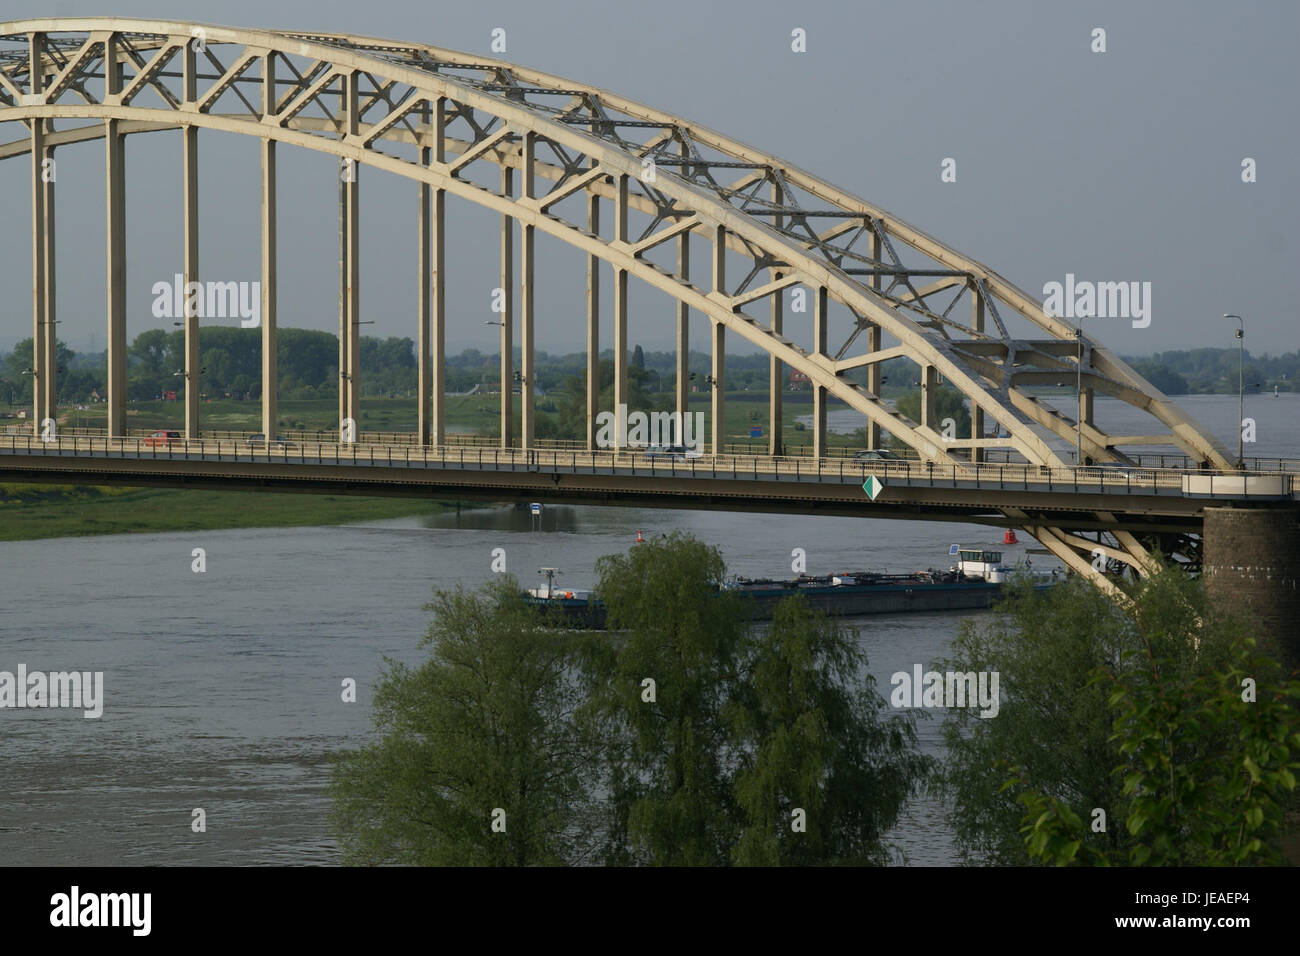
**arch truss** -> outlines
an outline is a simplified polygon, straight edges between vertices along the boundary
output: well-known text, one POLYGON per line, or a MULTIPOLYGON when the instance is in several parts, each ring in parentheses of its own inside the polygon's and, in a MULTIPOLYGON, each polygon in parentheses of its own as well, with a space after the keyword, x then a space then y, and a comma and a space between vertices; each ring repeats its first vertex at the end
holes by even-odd
MULTIPOLYGON (((360 181, 366 167, 405 177, 416 183, 418 426, 422 443, 444 442, 445 196, 458 196, 501 216, 501 431, 503 445, 532 446, 536 234, 550 235, 582 251, 587 259, 587 442, 594 445, 598 372, 601 263, 611 269, 615 405, 628 398, 628 279, 634 277, 672 297, 677 349, 677 411, 686 412, 691 311, 707 319, 711 345, 712 449, 721 451, 728 333, 764 351, 770 360, 770 454, 781 454, 781 387, 785 367, 806 375, 813 389, 813 454, 825 454, 827 403, 834 398, 865 416, 868 447, 878 446, 883 429, 937 464, 978 463, 994 448, 1036 465, 1067 466, 1057 449, 1067 442, 1093 461, 1124 461, 1124 446, 1173 444, 1202 467, 1230 468, 1225 449, 1116 356, 991 270, 886 212, 779 159, 710 130, 604 90, 501 61, 420 44, 333 34, 246 30, 182 22, 96 18, 27 20, 0 24, 0 123, 22 124, 20 136, 0 144, 0 159, 30 156, 33 219, 33 417, 37 427, 55 409, 55 181, 42 173, 60 146, 102 139, 105 145, 109 432, 123 433, 126 379, 125 136, 174 129, 183 135, 184 281, 199 282, 198 130, 246 134, 261 141, 263 432, 276 431, 276 149, 282 143, 335 155, 343 167, 337 191, 340 226, 339 419, 360 418, 360 181), (903 416, 881 398, 884 362, 899 357, 914 363, 922 396, 920 422, 903 416), (1101 393, 1150 413, 1154 429, 1146 435, 1109 435, 1093 421, 1093 398, 1101 393), (934 409, 941 383, 959 390, 971 408, 969 435, 944 434, 934 409), (1069 416, 1031 394, 1029 387, 1078 382, 1078 409, 1069 416), (794 312, 795 288, 812 324, 799 343, 787 333, 787 292, 794 312), (707 253, 708 268, 691 272, 693 238, 707 253), (514 432, 512 381, 520 381, 521 430, 514 432), (522 368, 512 367, 517 332, 522 368)), ((1103 543, 1024 517, 1026 529, 1080 572, 1104 581, 1085 553, 1143 569, 1148 548, 1117 524, 1103 543)), ((186 381, 199 376, 197 310, 186 304, 186 381)), ((199 388, 186 388, 186 430, 197 435, 199 388)))

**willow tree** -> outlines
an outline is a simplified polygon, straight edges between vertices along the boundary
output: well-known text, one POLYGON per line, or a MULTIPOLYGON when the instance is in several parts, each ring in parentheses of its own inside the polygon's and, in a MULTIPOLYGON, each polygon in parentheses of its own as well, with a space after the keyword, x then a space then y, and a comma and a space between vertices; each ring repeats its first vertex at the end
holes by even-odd
POLYGON ((521 601, 515 579, 505 577, 477 592, 438 592, 429 606, 436 617, 423 643, 432 654, 416 668, 390 661, 374 693, 375 740, 336 759, 331 780, 335 822, 347 863, 438 865, 547 865, 584 862, 588 828, 582 814, 589 799, 586 769, 589 751, 582 745, 573 716, 580 699, 570 662, 577 636, 551 626, 521 601))
POLYGON ((605 858, 607 862, 679 865, 876 863, 886 860, 885 835, 923 775, 926 762, 916 754, 913 728, 906 716, 885 714, 885 700, 871 688, 865 657, 853 636, 795 600, 782 606, 770 627, 749 621, 743 596, 721 587, 727 569, 719 551, 688 535, 678 533, 633 546, 630 552, 601 559, 599 588, 618 638, 594 649, 587 665, 590 699, 585 715, 601 743, 605 805, 605 858))

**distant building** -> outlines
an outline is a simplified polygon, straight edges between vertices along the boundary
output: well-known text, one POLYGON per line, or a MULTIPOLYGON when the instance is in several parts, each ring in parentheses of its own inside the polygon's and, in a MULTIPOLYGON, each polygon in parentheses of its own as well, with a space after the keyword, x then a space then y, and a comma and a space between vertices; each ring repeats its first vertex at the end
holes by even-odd
POLYGON ((800 390, 806 388, 811 388, 811 381, 807 374, 797 370, 792 370, 789 377, 789 386, 791 390, 800 390))

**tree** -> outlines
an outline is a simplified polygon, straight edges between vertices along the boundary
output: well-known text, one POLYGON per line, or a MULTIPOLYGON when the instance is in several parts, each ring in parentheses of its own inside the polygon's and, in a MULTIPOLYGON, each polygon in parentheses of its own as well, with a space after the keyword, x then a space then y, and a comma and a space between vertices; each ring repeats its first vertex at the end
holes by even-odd
MULTIPOLYGON (((27 337, 17 342, 13 350, 4 357, 4 365, 0 369, 9 380, 26 383, 30 392, 30 378, 24 377, 23 370, 33 367, 33 337, 27 337)), ((74 361, 75 355, 62 340, 56 340, 55 362, 66 371, 74 361)))
MULTIPOLYGON (((586 374, 569 376, 564 379, 555 398, 557 421, 553 429, 547 427, 548 434, 538 436, 580 440, 586 437, 586 374)), ((628 369, 628 394, 626 400, 629 410, 662 410, 668 407, 666 402, 655 403, 645 384, 653 373, 633 366, 628 369)), ((598 364, 599 391, 597 411, 613 411, 614 383, 614 362, 609 359, 601 359, 598 364)))
MULTIPOLYGON (((999 865, 1024 865, 1030 862, 1019 828, 1022 811, 1013 793, 1002 789, 1008 775, 1003 761, 1022 766, 1040 789, 1080 805, 1114 807, 1120 787, 1111 775, 1106 743, 1111 728, 1104 689, 1089 684, 1093 668, 1117 659, 1125 644, 1114 606, 1087 581, 1073 576, 1048 593, 1035 591, 1027 580, 1017 579, 996 616, 986 624, 966 620, 951 648, 951 659, 936 665, 939 670, 962 672, 997 671, 1004 699, 995 719, 981 719, 973 709, 953 708, 943 724, 946 756, 938 783, 950 803, 949 819, 959 854, 968 862, 999 865)), ((1107 832, 1109 839, 1121 839, 1117 827, 1107 832)))
POLYGON ((606 793, 604 861, 672 865, 877 863, 885 859, 884 835, 925 772, 927 762, 916 754, 912 723, 905 718, 882 719, 884 700, 869 687, 865 658, 850 635, 796 599, 783 604, 770 628, 749 622, 739 594, 720 587, 726 571, 720 552, 689 536, 676 533, 601 560, 599 591, 608 609, 608 626, 622 633, 621 644, 596 646, 586 665, 590 702, 584 713, 604 756, 600 786, 606 793))
POLYGON ((1187 394, 1189 388, 1187 380, 1181 375, 1164 364, 1156 362, 1142 362, 1134 365, 1134 370, 1163 393, 1169 395, 1178 395, 1187 394))
POLYGON ((942 782, 953 802, 953 822, 962 853, 993 863, 1070 862, 1198 865, 1276 860, 1283 812, 1293 789, 1300 724, 1285 698, 1300 696, 1300 685, 1283 681, 1275 664, 1255 651, 1242 624, 1221 614, 1206 597, 1202 585, 1175 568, 1164 568, 1137 583, 1119 607, 1078 578, 1046 595, 1034 594, 1023 581, 996 623, 986 628, 966 627, 954 646, 953 670, 999 669, 1005 697, 996 720, 979 720, 969 711, 951 711, 944 732, 949 754, 942 782), (1256 702, 1244 701, 1242 677, 1255 678, 1259 692, 1256 702))
POLYGON ((333 817, 348 863, 399 863, 421 865, 518 865, 580 863, 586 859, 587 832, 582 808, 588 804, 584 767, 588 759, 572 716, 578 699, 570 660, 577 637, 554 629, 540 629, 537 617, 522 601, 514 578, 505 577, 478 592, 437 592, 430 606, 436 617, 422 645, 433 649, 430 658, 414 669, 392 661, 375 690, 374 717, 378 740, 335 759, 332 774, 333 817))
POLYGON ((632 367, 641 370, 645 370, 645 356, 642 348, 639 344, 635 346, 631 363, 632 367))
POLYGON ((1023 789, 1017 798, 1026 811, 1020 825, 1028 851, 1035 860, 1058 864, 1196 866, 1282 863, 1281 841, 1288 809, 1293 808, 1300 743, 1300 681, 1288 680, 1276 662, 1256 651, 1254 639, 1237 634, 1226 643, 1207 640, 1202 632, 1232 626, 1199 601, 1191 628, 1167 629, 1168 612, 1171 597, 1195 590, 1196 583, 1171 581, 1177 570, 1165 570, 1163 580, 1151 581, 1134 615, 1139 647, 1126 649, 1117 668, 1096 668, 1092 681, 1108 693, 1114 731, 1109 738, 1111 773, 1123 785, 1109 824, 1124 832, 1123 846, 1101 838, 1069 803, 1027 785, 1022 771, 1015 772, 1006 787, 1023 789))
POLYGON ((735 748, 741 756, 733 787, 745 821, 732 858, 741 865, 879 864, 886 862, 884 834, 897 820, 906 800, 929 770, 930 760, 916 753, 914 723, 906 717, 881 718, 886 702, 865 677, 867 660, 851 634, 795 596, 778 605, 771 629, 756 629, 746 643, 738 668, 744 675, 731 708, 735 748))
POLYGON ((58 400, 66 402, 80 402, 88 399, 92 390, 103 388, 103 372, 84 369, 73 369, 58 377, 58 400))
POLYGON ((734 678, 734 656, 744 625, 737 595, 718 593, 726 568, 718 550, 676 531, 672 536, 639 544, 628 553, 607 556, 598 561, 599 592, 607 608, 607 627, 624 633, 617 651, 607 646, 587 664, 589 702, 586 713, 593 735, 599 733, 605 756, 604 788, 611 795, 606 818, 606 863, 623 864, 635 862, 668 865, 725 865, 729 857, 738 818, 726 771, 728 730, 722 711, 734 678), (647 700, 646 679, 654 681, 653 700, 647 700))
POLYGON ((155 379, 161 377, 168 371, 165 367, 168 334, 162 329, 151 329, 138 334, 129 347, 128 354, 138 365, 138 372, 141 378, 155 379))
MULTIPOLYGON (((946 385, 936 388, 934 396, 934 420, 929 424, 931 428, 942 433, 944 420, 950 418, 954 421, 952 433, 957 439, 969 436, 970 430, 970 415, 964 395, 956 389, 946 385)), ((920 389, 914 389, 898 399, 895 406, 897 411, 918 425, 922 419, 920 389)), ((897 448, 908 448, 899 438, 891 436, 891 445, 897 448)))

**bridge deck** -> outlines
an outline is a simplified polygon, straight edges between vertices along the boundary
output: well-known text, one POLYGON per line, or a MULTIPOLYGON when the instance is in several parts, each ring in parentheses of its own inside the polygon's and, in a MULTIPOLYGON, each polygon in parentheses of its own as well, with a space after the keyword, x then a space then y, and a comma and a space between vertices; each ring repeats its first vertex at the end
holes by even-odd
POLYGON ((0 435, 0 476, 13 480, 242 488, 315 492, 556 501, 889 517, 927 517, 1001 524, 1022 524, 1027 516, 1053 515, 1080 528, 1096 521, 1096 512, 1123 517, 1126 528, 1198 530, 1206 505, 1295 500, 1300 487, 1300 474, 1284 471, 1232 473, 1159 469, 1052 468, 1020 464, 961 464, 938 466, 924 462, 729 455, 682 459, 647 457, 643 452, 518 449, 378 443, 297 443, 252 447, 235 439, 180 440, 156 448, 137 438, 62 436, 48 442, 31 436, 0 435), (873 502, 861 486, 872 475, 884 486, 873 502))

